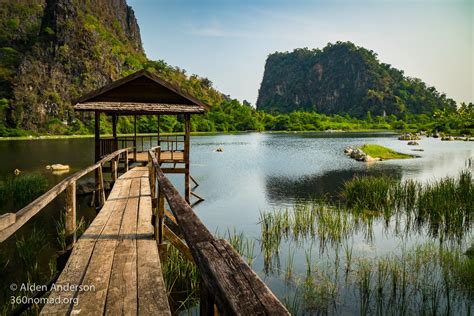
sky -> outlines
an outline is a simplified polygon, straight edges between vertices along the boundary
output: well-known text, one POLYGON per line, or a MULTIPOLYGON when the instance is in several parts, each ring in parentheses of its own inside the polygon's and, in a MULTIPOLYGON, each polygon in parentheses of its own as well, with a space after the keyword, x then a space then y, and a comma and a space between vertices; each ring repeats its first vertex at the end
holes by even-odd
POLYGON ((155 0, 127 0, 134 10, 140 27, 145 52, 150 59, 162 59, 171 65, 186 69, 187 73, 209 78, 218 90, 240 100, 246 100, 255 105, 267 56, 276 51, 291 51, 296 48, 323 48, 328 42, 349 41, 376 52, 380 61, 402 70, 409 76, 419 78, 456 101, 474 102, 474 0, 323 0, 155 0))

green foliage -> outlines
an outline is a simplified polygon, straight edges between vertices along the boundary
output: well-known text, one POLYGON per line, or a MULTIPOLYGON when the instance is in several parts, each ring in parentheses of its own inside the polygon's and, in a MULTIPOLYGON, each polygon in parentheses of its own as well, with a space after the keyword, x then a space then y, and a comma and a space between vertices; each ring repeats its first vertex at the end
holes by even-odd
POLYGON ((378 157, 382 159, 402 159, 413 158, 413 156, 396 152, 390 149, 380 145, 370 144, 364 144, 360 149, 365 153, 373 157, 378 157))
POLYGON ((421 114, 431 114, 438 110, 446 109, 451 111, 455 109, 455 102, 439 92, 433 87, 429 87, 419 79, 408 77, 401 71, 378 61, 377 56, 374 52, 357 46, 350 42, 338 42, 334 44, 329 43, 324 49, 312 49, 305 48, 283 53, 277 52, 269 55, 266 62, 265 71, 257 103, 257 108, 274 113, 287 113, 293 111, 315 111, 326 114, 348 114, 360 118, 367 117, 367 121, 371 123, 371 115, 389 115, 394 114, 398 117, 403 117, 406 113, 421 114))

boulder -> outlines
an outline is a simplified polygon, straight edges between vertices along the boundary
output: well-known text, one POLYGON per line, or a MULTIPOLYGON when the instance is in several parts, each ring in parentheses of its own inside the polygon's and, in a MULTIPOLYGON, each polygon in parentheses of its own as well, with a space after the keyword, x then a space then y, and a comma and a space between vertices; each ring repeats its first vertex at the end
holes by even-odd
POLYGON ((398 139, 401 140, 406 140, 404 141, 409 140, 407 141, 414 140, 418 140, 421 138, 418 135, 409 133, 404 133, 406 134, 400 135, 398 139))
POLYGON ((371 157, 370 155, 366 155, 364 158, 364 162, 371 162, 380 161, 381 159, 382 158, 376 157, 371 157))
POLYGON ((363 151, 357 148, 351 152, 350 157, 358 161, 364 161, 366 156, 367 156, 363 151))
POLYGON ((418 142, 414 141, 410 141, 409 140, 408 145, 414 146, 418 146, 420 144, 418 142))
POLYGON ((349 156, 351 155, 354 150, 353 148, 349 147, 348 147, 344 149, 344 153, 349 156))
POLYGON ((440 139, 443 141, 453 141, 456 139, 452 136, 444 136, 440 139))
POLYGON ((52 164, 54 165, 51 165, 51 170, 54 171, 69 171, 70 168, 69 165, 56 164, 52 164))

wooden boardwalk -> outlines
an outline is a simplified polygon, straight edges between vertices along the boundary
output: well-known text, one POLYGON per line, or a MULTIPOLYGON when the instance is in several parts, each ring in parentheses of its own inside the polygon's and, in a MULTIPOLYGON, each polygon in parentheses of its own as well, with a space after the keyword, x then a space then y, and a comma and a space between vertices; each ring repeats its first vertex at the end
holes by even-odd
POLYGON ((135 315, 171 315, 161 269, 159 254, 152 224, 152 206, 147 167, 135 167, 118 178, 105 204, 90 226, 76 243, 65 267, 56 283, 56 289, 61 285, 74 285, 93 286, 94 289, 83 290, 51 291, 50 298, 77 298, 77 304, 47 304, 40 313, 44 315, 66 315, 70 314, 97 315, 135 315))

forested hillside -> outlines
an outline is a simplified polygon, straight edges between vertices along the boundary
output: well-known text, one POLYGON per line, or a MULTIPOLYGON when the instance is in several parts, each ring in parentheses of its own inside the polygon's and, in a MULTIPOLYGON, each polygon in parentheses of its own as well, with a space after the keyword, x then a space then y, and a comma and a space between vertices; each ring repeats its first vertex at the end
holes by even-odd
POLYGON ((400 118, 408 113, 415 114, 432 114, 437 110, 447 109, 454 110, 456 106, 456 102, 439 92, 433 87, 429 87, 419 79, 406 77, 402 71, 394 68, 387 64, 379 62, 374 52, 347 42, 338 42, 334 44, 328 44, 324 49, 296 49, 292 52, 270 54, 267 58, 263 80, 259 92, 257 108, 274 113, 287 113, 293 111, 314 111, 326 114, 347 114, 361 118, 365 117, 369 111, 372 115, 389 115, 393 114, 400 118))
MULTIPOLYGON (((93 118, 85 114, 76 114, 72 109, 72 100, 83 94, 144 67, 212 106, 211 110, 203 115, 192 117, 192 131, 221 132, 257 130, 326 130, 330 129, 349 130, 372 129, 435 129, 447 131, 473 128, 473 107, 470 103, 457 112, 453 101, 440 94, 433 88, 427 88, 421 80, 406 78, 401 72, 377 61, 374 53, 347 43, 339 43, 320 50, 299 49, 291 53, 277 53, 269 56, 256 110, 247 102, 240 103, 214 89, 210 80, 169 65, 164 61, 149 61, 143 50, 139 27, 133 11, 124 0, 93 1, 87 0, 5 0, 0 3, 0 136, 19 136, 44 134, 65 135, 93 133, 93 118), (445 108, 437 112, 435 120, 425 114, 445 108)), ((155 132, 157 127, 156 116, 143 116, 138 118, 138 132, 155 132)), ((161 119, 164 132, 182 131, 182 122, 174 116, 166 116, 161 119)), ((132 133, 133 129, 131 117, 120 116, 118 127, 120 133, 132 133)), ((111 131, 110 118, 103 115, 101 125, 103 134, 111 131)))
MULTIPOLYGON (((14 134, 22 130, 56 133, 63 133, 67 130, 74 132, 85 132, 81 120, 77 120, 71 106, 72 99, 141 68, 146 68, 157 73, 207 102, 212 104, 222 101, 222 95, 212 88, 209 80, 193 75, 188 77, 184 70, 170 66, 162 61, 148 61, 142 47, 140 31, 132 9, 124 0, 94 1, 78 0, 6 0, 0 4, 0 132, 14 134)), ((91 123, 87 117, 83 117, 82 121, 91 123)))

